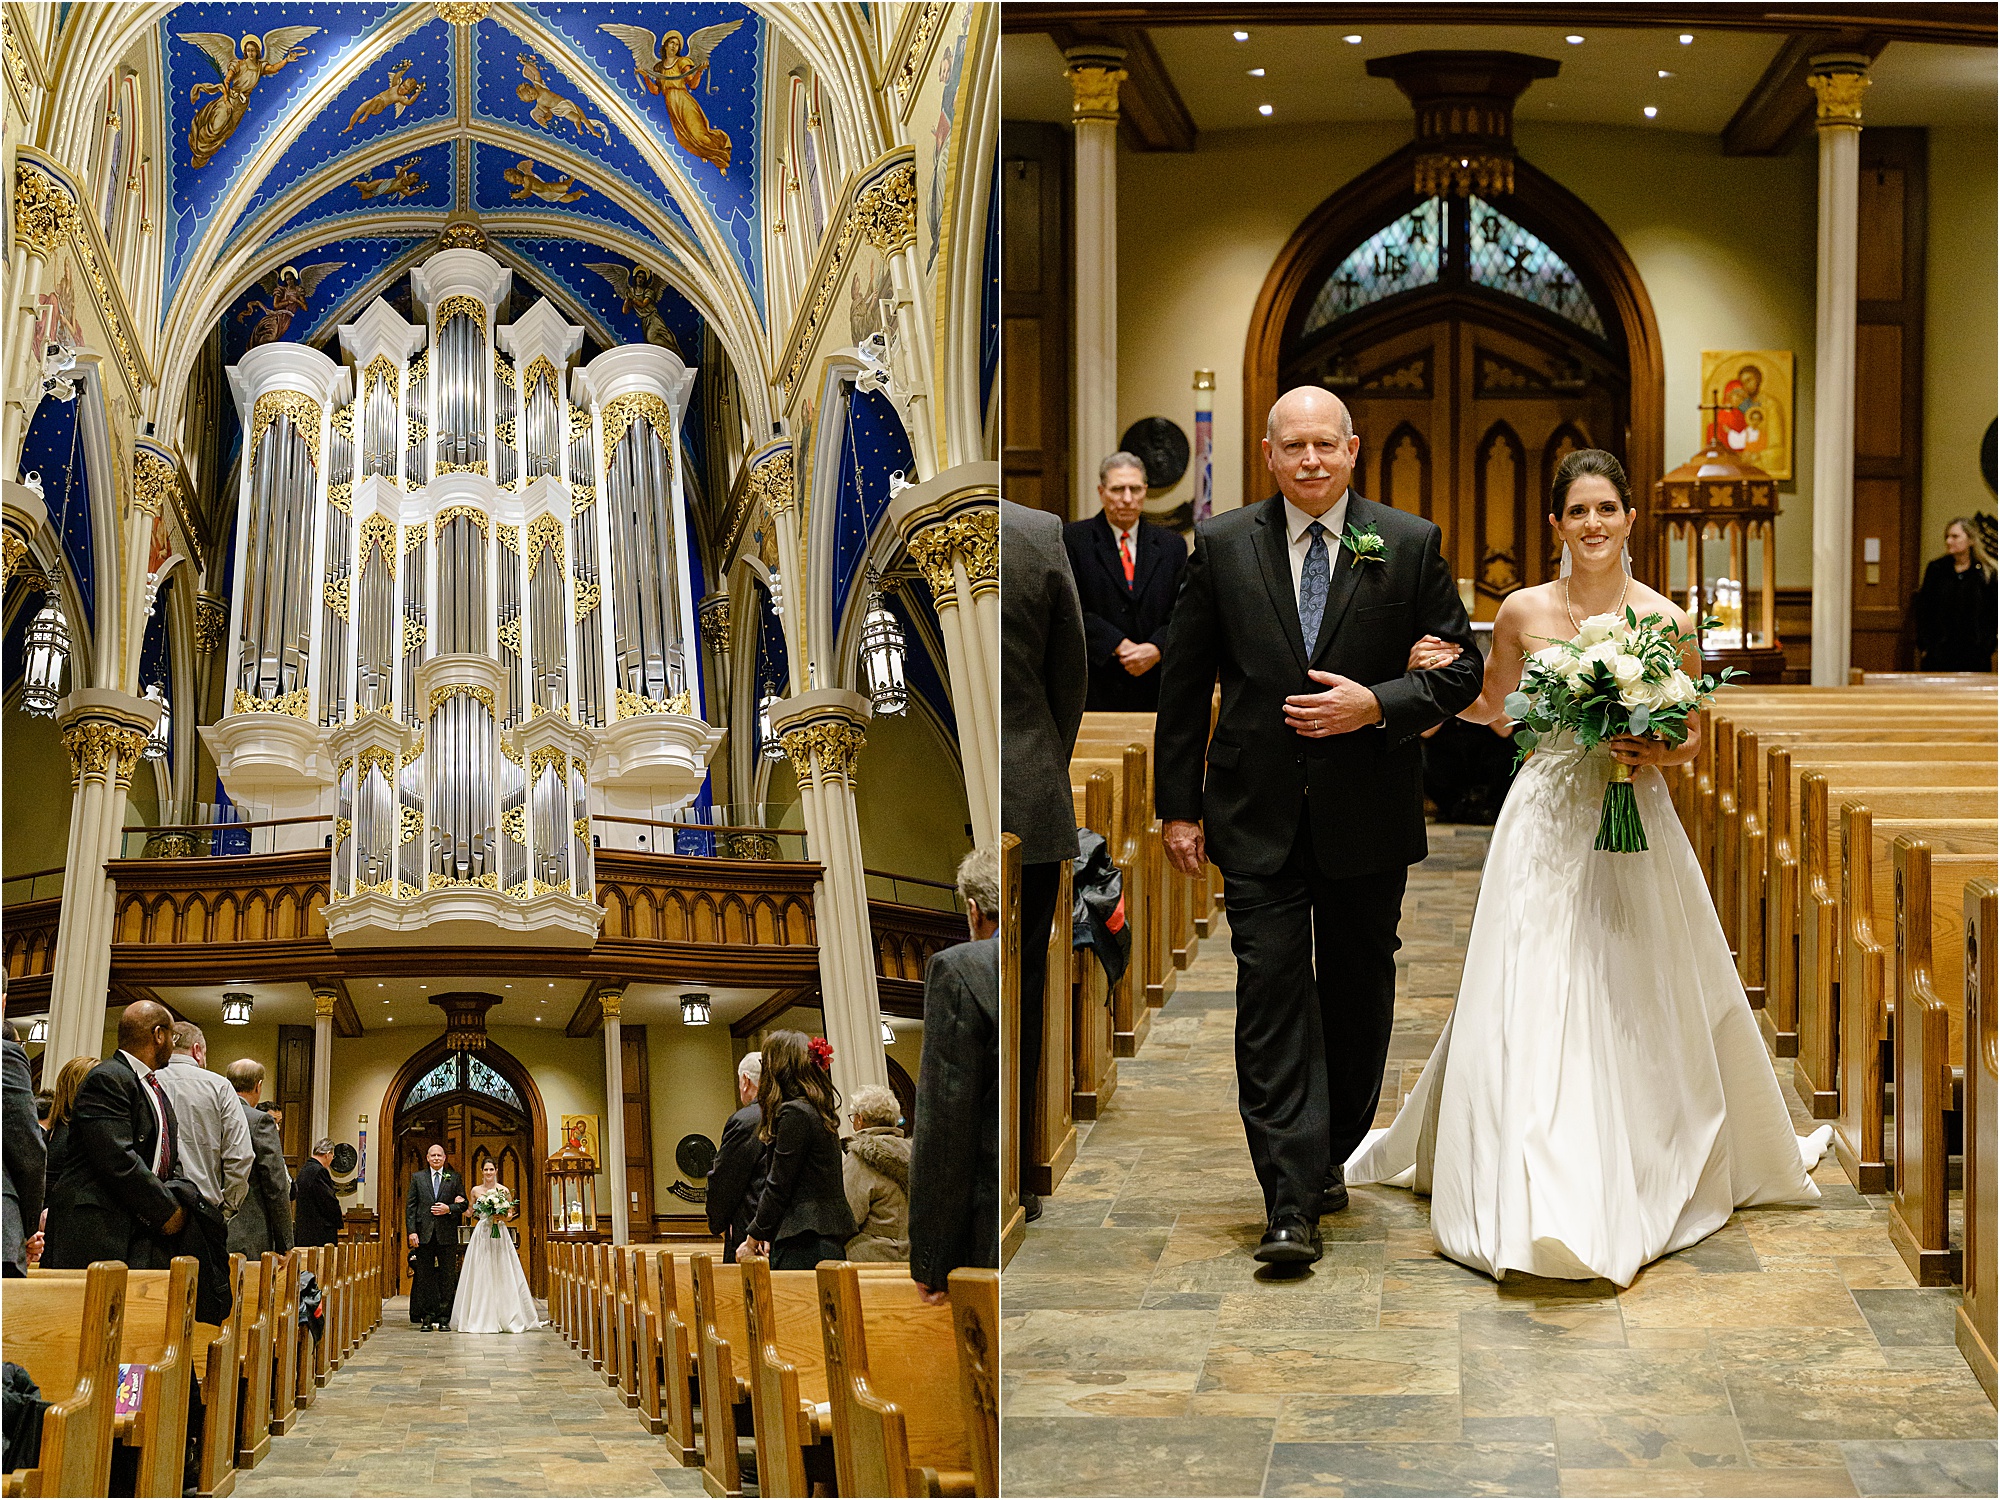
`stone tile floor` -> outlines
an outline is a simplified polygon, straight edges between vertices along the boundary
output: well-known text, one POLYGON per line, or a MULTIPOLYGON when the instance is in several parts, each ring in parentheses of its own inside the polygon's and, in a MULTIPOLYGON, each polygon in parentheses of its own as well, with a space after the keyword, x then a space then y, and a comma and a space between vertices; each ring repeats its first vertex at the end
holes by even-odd
POLYGON ((698 1496, 704 1493, 699 1469, 678 1467, 615 1392, 550 1328, 519 1335, 476 1336, 418 1332, 409 1324, 406 1300, 398 1297, 384 1306, 382 1324, 301 1415, 290 1434, 274 1438, 265 1462, 238 1477, 238 1497, 459 1496, 698 1496))
MULTIPOLYGON (((1235 1112, 1232 1049, 1234 967, 1220 920, 1135 1059, 1120 1061, 1118 1093, 1004 1275, 1003 1478, 1008 1495, 1593 1495, 1808 1496, 1996 1494, 1995 1412, 1952 1344, 1956 1291, 1918 1290, 1888 1240, 1884 1200, 1855 1194, 1830 1155, 1818 1173, 1820 1204, 1743 1210, 1706 1242, 1647 1268, 1630 1288, 1514 1277, 1498 1284, 1433 1253, 1426 1199, 1387 1187, 1354 1189, 1349 1211, 1324 1221, 1328 1254, 1305 1279, 1263 1280, 1250 1256, 1261 1234, 1261 1201, 1235 1112)), ((1425 1062, 1456 992, 1488 829, 1437 827, 1429 861, 1413 870, 1405 908, 1397 1019, 1379 1123, 1386 1123, 1425 1062)))

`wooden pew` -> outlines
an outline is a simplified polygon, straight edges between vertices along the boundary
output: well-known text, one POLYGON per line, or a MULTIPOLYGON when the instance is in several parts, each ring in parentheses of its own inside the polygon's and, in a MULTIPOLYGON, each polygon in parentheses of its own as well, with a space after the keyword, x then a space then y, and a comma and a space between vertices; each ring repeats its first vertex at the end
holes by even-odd
POLYGON ((1206 919, 1211 906, 1210 871, 1199 877, 1182 876, 1167 865, 1157 831, 1162 827, 1153 810, 1151 756, 1156 730, 1156 716, 1149 713, 1099 713, 1086 714, 1081 738, 1100 733, 1119 736, 1123 741, 1142 745, 1148 753, 1148 775, 1143 804, 1143 825, 1155 831, 1153 842, 1161 848, 1163 879, 1169 887, 1169 950, 1176 968, 1185 970, 1198 953, 1201 938, 1206 936, 1206 919))
POLYGON ((829 1478, 831 1422, 827 1404, 827 1377, 818 1324, 815 1274, 802 1271, 773 1272, 766 1260, 758 1256, 743 1265, 748 1380, 757 1466, 758 1496, 810 1496, 816 1477, 823 1487, 829 1478))
POLYGON ((297 1248, 283 1256, 267 1251, 263 1261, 274 1287, 272 1338, 272 1378, 269 1423, 270 1435, 289 1434, 297 1419, 299 1407, 297 1397, 300 1338, 304 1337, 297 1325, 297 1299, 303 1256, 297 1248))
POLYGON ((1915 820, 1883 818, 1866 802, 1848 800, 1841 808, 1842 843, 1841 970, 1838 1016, 1839 1109, 1834 1121, 1834 1148, 1853 1185, 1864 1194, 1885 1194, 1890 1187, 1885 1147, 1886 1050, 1890 1033, 1895 910, 1893 842, 1902 833, 1924 841, 1932 847, 1934 873, 1944 873, 1943 855, 1982 855, 1981 872, 1990 871, 1998 843, 1990 793, 1982 800, 1987 818, 1915 820))
POLYGON ((737 1441, 748 1420, 749 1387, 741 1372, 748 1369, 749 1347, 744 1299, 744 1281, 741 1266, 707 1253, 691 1256, 695 1315, 695 1339, 701 1419, 701 1465, 704 1487, 712 1497, 734 1497, 743 1494, 737 1441))
POLYGON ((692 1257, 685 1254, 663 1253, 651 1258, 654 1275, 655 1306, 660 1312, 659 1368, 660 1416, 667 1441, 667 1451, 683 1466, 694 1466, 699 1460, 696 1427, 699 1340, 696 1326, 692 1257))
POLYGON ((44 1414, 37 1466, 6 1474, 5 1495, 102 1497, 108 1493, 119 1370, 126 1309, 128 1270, 121 1262, 96 1262, 79 1277, 33 1277, 9 1282, 0 1334, 6 1360, 25 1366, 50 1405, 44 1414))
POLYGON ((1964 893, 1966 1078, 1963 1098, 1964 1176, 1963 1295, 1955 1318, 1955 1342, 1992 1401, 2000 1400, 2000 1382, 1996 1382, 1996 1326, 2000 1315, 2000 1192, 1996 1192, 1994 1126, 2000 1119, 2000 882, 1983 878, 1968 885, 1964 893))
POLYGON ((314 1404, 319 1383, 317 1378, 321 1349, 329 1335, 326 1330, 325 1268, 328 1257, 327 1246, 296 1247, 292 1255, 298 1263, 298 1289, 303 1290, 306 1275, 312 1275, 321 1288, 322 1333, 316 1340, 309 1328, 299 1327, 296 1338, 294 1393, 297 1408, 302 1410, 314 1404))
POLYGON ((239 1365, 240 1371, 235 1447, 237 1468, 252 1469, 267 1455, 270 1444, 270 1412, 275 1308, 275 1256, 268 1254, 253 1262, 245 1261, 239 1283, 241 1345, 239 1365))
POLYGON ((998 1272, 987 1269, 963 1268, 950 1272, 949 1287, 958 1354, 961 1405, 966 1414, 973 1461, 974 1493, 982 1497, 1000 1495, 999 1396, 1000 1360, 1000 1282, 998 1272))
POLYGON ((631 1258, 630 1278, 633 1300, 633 1376, 639 1414, 649 1433, 657 1435, 665 1431, 662 1402, 662 1355, 664 1335, 664 1314, 659 1291, 659 1263, 668 1259, 670 1252, 650 1245, 630 1247, 627 1252, 631 1258))
POLYGON ((634 1301, 630 1279, 630 1259, 625 1247, 606 1246, 605 1306, 609 1341, 604 1376, 607 1383, 617 1389, 626 1407, 636 1407, 638 1403, 636 1382, 634 1301))
POLYGON ((222 1497, 233 1493, 236 1480, 237 1426, 244 1343, 244 1258, 239 1254, 230 1255, 231 1311, 220 1326, 197 1322, 193 1326, 194 1373, 203 1403, 203 1427, 200 1439, 197 1495, 222 1497))
POLYGON ((1101 772, 1111 779, 1110 830, 1107 837, 1126 884, 1127 918, 1131 926, 1134 981, 1123 998, 1114 1022, 1115 1047, 1119 1056, 1135 1055, 1150 1024, 1150 1011, 1163 1005, 1177 985, 1169 920, 1171 906, 1170 879, 1176 878, 1166 862, 1159 821, 1151 815, 1151 769, 1148 749, 1136 743, 1091 744, 1081 739, 1070 763, 1073 802, 1078 826, 1088 826, 1087 790, 1091 777, 1101 772))
POLYGON ((1859 668, 1849 668, 1849 682, 1851 686, 1893 687, 1915 689, 1974 687, 1993 687, 2000 679, 1991 673, 1893 672, 1865 671, 1859 668))
POLYGON ((838 1490, 844 1496, 971 1495, 974 1491, 972 1440, 959 1393, 957 1338, 949 1307, 924 1303, 919 1288, 906 1278, 865 1277, 855 1265, 828 1263, 817 1269, 838 1490))
POLYGON ((1895 902, 1893 988, 1894 1167, 1889 1226, 1892 1241, 1921 1286, 1947 1286, 1962 1279, 1962 1255, 1951 1243, 1948 1224, 1950 1134, 1961 1118, 1957 1101, 1964 1084, 1964 936, 1961 926, 1965 890, 1971 883, 1996 876, 1994 859, 1980 856, 1934 857, 1929 844, 1902 834, 1892 845, 1895 902))
MULTIPOLYGON (((1103 965, 1089 948, 1072 950, 1074 985, 1071 1020, 1072 1083, 1072 1119, 1094 1122, 1108 1105, 1117 1087, 1116 1007, 1121 995, 1129 1015, 1134 987, 1132 962, 1115 987, 1107 984, 1103 965)), ((1103 835, 1115 858, 1118 852, 1113 823, 1113 781, 1107 772, 1093 772, 1085 789, 1083 826, 1103 835)), ((1132 904, 1126 895, 1126 916, 1129 931, 1132 904)), ((1120 874, 1129 888, 1130 876, 1121 863, 1120 874)), ((1137 1009, 1145 1012, 1142 998, 1137 1009)))
POLYGON ((1071 1062, 1071 924, 1066 918, 1072 907, 1072 866, 1066 861, 1059 868, 1055 919, 1049 935, 1044 976, 1042 1045, 1032 1110, 1028 1192, 1052 1195, 1074 1161, 1077 1137, 1071 1112, 1073 1069, 1071 1062))
MULTIPOLYGON (((1022 926, 1020 841, 1014 834, 1001 834, 1002 916, 999 932, 1001 950, 1000 1055, 1003 1060, 1020 1056, 1021 999, 1020 990, 1022 926)), ((1001 1167, 1001 1262, 1004 1267, 1024 1240, 1026 1221, 1021 1199, 1020 1098, 1020 1069, 1014 1065, 1001 1067, 1001 1114, 998 1138, 1001 1167)))

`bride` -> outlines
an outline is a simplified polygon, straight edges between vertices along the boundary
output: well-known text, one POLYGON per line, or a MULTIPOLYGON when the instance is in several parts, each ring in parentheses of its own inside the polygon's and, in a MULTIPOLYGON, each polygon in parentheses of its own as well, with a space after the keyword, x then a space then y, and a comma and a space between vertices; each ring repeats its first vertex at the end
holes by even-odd
MULTIPOLYGON (((535 1329, 543 1323, 520 1263, 509 1222, 518 1216, 518 1206, 512 1204, 500 1215, 474 1220, 449 1323, 452 1331, 462 1333, 517 1333, 535 1329)), ((482 1168, 480 1182, 471 1195, 472 1206, 507 1191, 499 1184, 496 1164, 489 1159, 482 1168)))
MULTIPOLYGON (((1588 753, 1561 734, 1549 737, 1520 771, 1493 831, 1455 1008, 1416 1086, 1390 1128, 1371 1132, 1346 1165, 1346 1182, 1410 1186, 1431 1196, 1431 1231, 1442 1254, 1497 1278, 1511 1270, 1549 1278, 1604 1278, 1625 1287, 1649 1261, 1692 1245, 1724 1225, 1736 1206, 1819 1197, 1810 1175, 1831 1130, 1797 1138, 1709 895, 1658 768, 1692 760, 1695 738, 1674 749, 1655 737, 1620 737, 1588 753), (1614 760, 1631 767, 1649 849, 1636 854, 1594 852, 1604 790, 1614 760)), ((1553 485, 1549 520, 1573 563, 1568 577, 1508 595, 1497 616, 1481 696, 1459 717, 1492 724, 1521 680, 1524 656, 1555 640, 1575 639, 1584 620, 1603 613, 1663 614, 1689 632, 1687 613, 1628 574, 1621 557, 1635 518, 1625 474, 1612 454, 1584 449, 1563 459, 1553 485)), ((1699 651, 1690 643, 1683 668, 1699 677, 1699 651)))

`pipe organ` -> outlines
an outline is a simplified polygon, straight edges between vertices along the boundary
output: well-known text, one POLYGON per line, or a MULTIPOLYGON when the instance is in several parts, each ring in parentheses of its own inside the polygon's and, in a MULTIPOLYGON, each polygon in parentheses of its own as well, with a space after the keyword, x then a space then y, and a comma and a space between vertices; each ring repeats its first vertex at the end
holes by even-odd
MULTIPOLYGON (((228 716, 204 730, 230 796, 283 816, 331 819, 330 938, 338 945, 516 942, 588 946, 599 922, 591 875, 593 814, 653 816, 696 795, 719 737, 695 703, 695 624, 676 439, 694 374, 672 351, 649 345, 617 347, 574 369, 583 336, 543 300, 502 329, 511 273, 478 250, 447 249, 412 271, 413 300, 426 322, 413 327, 380 300, 339 331, 345 366, 300 343, 258 346, 229 372, 248 438, 239 499, 228 716)), ((323 841, 324 823, 280 844, 323 841)), ((634 843, 607 824, 612 847, 634 843)))

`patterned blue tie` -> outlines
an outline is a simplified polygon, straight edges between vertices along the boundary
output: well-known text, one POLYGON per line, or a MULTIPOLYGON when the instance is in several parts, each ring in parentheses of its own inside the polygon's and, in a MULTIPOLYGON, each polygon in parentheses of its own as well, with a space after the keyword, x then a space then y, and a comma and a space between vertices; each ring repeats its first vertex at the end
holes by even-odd
POLYGON ((1315 520, 1306 531, 1311 539, 1302 567, 1299 598, 1299 615, 1305 647, 1310 656, 1316 644, 1327 598, 1329 583, 1329 561, 1326 541, 1327 529, 1315 520))

